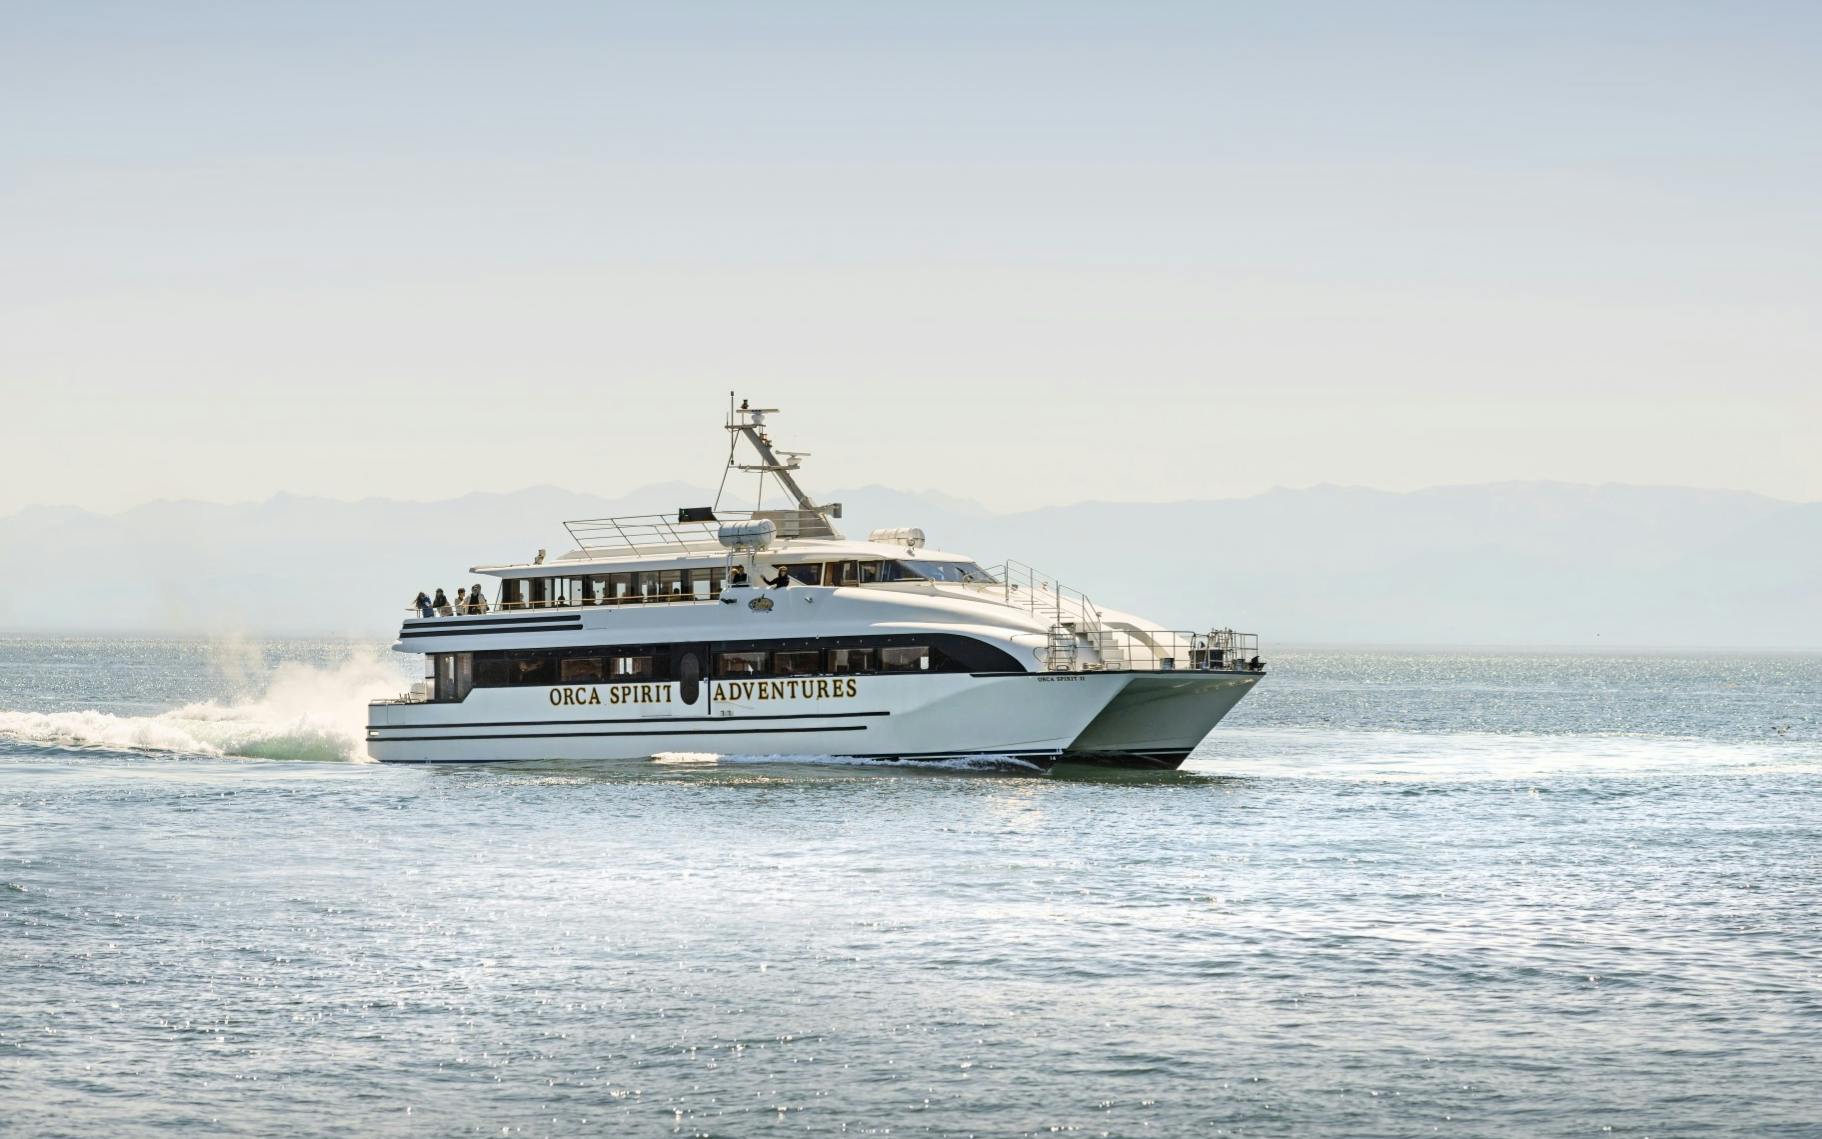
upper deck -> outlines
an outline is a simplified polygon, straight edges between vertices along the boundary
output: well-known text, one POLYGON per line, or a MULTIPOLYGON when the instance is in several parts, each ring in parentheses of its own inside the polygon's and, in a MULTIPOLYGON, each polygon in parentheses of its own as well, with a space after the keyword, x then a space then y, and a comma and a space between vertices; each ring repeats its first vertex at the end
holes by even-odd
POLYGON ((806 587, 833 594, 813 609, 817 620, 797 635, 840 636, 871 628, 967 624, 1018 646, 1045 671, 1258 667, 1256 639, 1227 630, 1198 633, 1166 629, 1137 617, 1101 608, 1048 575, 1011 561, 988 571, 964 555, 926 548, 920 529, 878 530, 864 541, 845 538, 832 523, 841 516, 840 504, 817 504, 792 478, 803 454, 775 451, 763 427, 768 408, 729 407, 730 468, 759 473, 762 504, 769 477, 797 503, 796 508, 739 510, 714 507, 684 507, 673 515, 641 514, 565 522, 576 548, 551 560, 542 549, 530 561, 472 566, 469 572, 500 579, 492 600, 477 585, 450 598, 420 599, 401 633, 400 650, 422 652, 431 641, 459 653, 485 641, 507 647, 598 636, 611 612, 631 617, 625 606, 656 607, 634 621, 615 618, 616 636, 657 638, 687 626, 691 640, 737 635, 719 604, 737 589, 755 611, 772 612, 777 602, 759 599, 757 587, 806 587), (734 446, 744 438, 761 457, 757 465, 736 464, 734 446))

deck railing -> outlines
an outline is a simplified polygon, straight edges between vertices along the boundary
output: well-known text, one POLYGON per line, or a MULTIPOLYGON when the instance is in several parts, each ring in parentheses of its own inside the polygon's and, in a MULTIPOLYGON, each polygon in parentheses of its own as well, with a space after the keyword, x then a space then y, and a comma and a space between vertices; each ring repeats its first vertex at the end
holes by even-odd
POLYGON ((722 523, 768 519, 776 525, 776 537, 785 540, 801 538, 836 538, 840 536, 821 512, 797 509, 768 510, 715 510, 710 518, 699 521, 681 521, 677 515, 651 514, 567 521, 563 524, 582 553, 590 555, 650 554, 720 548, 719 530, 722 523))
POLYGON ((1263 663, 1259 661, 1258 636, 1223 629, 1203 633, 1181 630, 1102 629, 1088 632, 1074 632, 1075 645, 1063 651, 1054 632, 1046 661, 1049 671, 1263 671, 1263 663))

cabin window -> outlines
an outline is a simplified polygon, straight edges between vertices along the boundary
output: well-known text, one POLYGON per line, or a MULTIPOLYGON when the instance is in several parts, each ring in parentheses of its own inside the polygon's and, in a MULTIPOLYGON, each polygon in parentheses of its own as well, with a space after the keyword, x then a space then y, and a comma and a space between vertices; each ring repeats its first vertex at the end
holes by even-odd
POLYGON ((640 680, 649 679, 654 676, 654 658, 650 655, 631 655, 612 657, 612 677, 616 680, 640 680))
POLYGON ((519 609, 525 607, 524 594, 524 582, 519 579, 508 579, 502 582, 500 609, 519 609))
POLYGON ((528 654, 514 655, 510 660, 510 683, 514 685, 553 685, 557 683, 557 671, 555 658, 545 654, 528 654))
POLYGON ((785 676, 814 675, 820 671, 822 662, 822 654, 819 650, 777 651, 772 655, 774 675, 785 676))
POLYGON ((490 654, 480 654, 476 659, 473 666, 474 684, 479 687, 502 687, 511 683, 511 673, 508 660, 501 656, 490 654))
POLYGON ((433 681, 432 699, 439 702, 460 702, 475 685, 473 653, 432 653, 430 674, 433 681))
POLYGON ((723 652, 715 655, 715 676, 720 677, 736 677, 760 675, 766 671, 768 653, 761 651, 743 651, 741 652, 723 652))
POLYGON ((845 648, 843 649, 829 649, 828 654, 828 672, 837 675, 868 672, 872 671, 872 649, 845 648))
POLYGON ((858 563, 854 561, 829 562, 824 583, 834 586, 853 586, 859 584, 858 563))
POLYGON ((542 608, 548 604, 549 592, 549 579, 535 578, 527 580, 528 592, 528 603, 530 608, 542 608))
POLYGON ((583 576, 582 578, 571 579, 571 596, 583 605, 591 605, 595 603, 597 596, 594 580, 583 576))
POLYGON ((878 561, 860 561, 857 566, 859 583, 864 584, 875 583, 886 579, 882 577, 882 570, 886 563, 878 561))
POLYGON ((782 567, 792 580, 798 584, 816 586, 822 584, 822 563, 806 563, 790 565, 782 567))
POLYGON ((562 684, 591 684, 603 682, 606 678, 605 657, 574 657, 563 659, 560 664, 559 677, 562 684))
POLYGON ((692 595, 698 600, 713 600, 719 596, 720 589, 719 574, 712 569, 694 570, 690 579, 692 595))
POLYGON ((684 592, 684 570, 663 570, 647 575, 652 579, 653 587, 652 592, 660 598, 667 600, 680 595, 684 592))
POLYGON ((930 650, 924 646, 889 646, 880 649, 881 672, 910 672, 930 669, 930 650))

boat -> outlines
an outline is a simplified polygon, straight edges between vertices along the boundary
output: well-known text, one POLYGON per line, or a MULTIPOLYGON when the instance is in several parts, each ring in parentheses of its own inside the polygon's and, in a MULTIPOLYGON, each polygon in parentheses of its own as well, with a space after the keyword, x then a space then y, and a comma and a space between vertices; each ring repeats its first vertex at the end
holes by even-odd
POLYGON ((403 621, 394 650, 425 656, 425 680, 399 696, 370 703, 365 744, 372 758, 385 763, 487 763, 536 760, 619 760, 696 753, 948 762, 1044 771, 1060 761, 1175 769, 1265 673, 1256 636, 1225 629, 1178 631, 1104 606, 1021 562, 984 568, 969 556, 932 549, 918 527, 872 530, 863 542, 839 533, 840 503, 816 503, 796 479, 806 454, 776 447, 767 424, 778 411, 729 398, 729 465, 716 503, 667 513, 565 522, 575 548, 557 557, 471 567, 498 587, 457 605, 421 606, 403 621), (722 506, 733 472, 760 480, 751 511, 722 506))

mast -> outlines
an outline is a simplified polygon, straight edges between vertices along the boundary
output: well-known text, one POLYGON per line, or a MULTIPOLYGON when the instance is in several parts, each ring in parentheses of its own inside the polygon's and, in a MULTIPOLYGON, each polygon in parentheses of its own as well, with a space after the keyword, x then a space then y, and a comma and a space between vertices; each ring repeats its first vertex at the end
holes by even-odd
POLYGON ((840 503, 818 505, 797 483, 791 472, 800 469, 801 461, 810 453, 775 450, 764 428, 766 414, 777 414, 778 408, 755 408, 743 400, 735 407, 734 393, 730 392, 730 410, 726 427, 734 440, 744 436, 761 460, 759 464, 735 464, 731 447, 729 463, 743 471, 760 474, 762 496, 765 475, 774 476, 782 488, 795 500, 798 509, 827 517, 841 517, 840 503))

